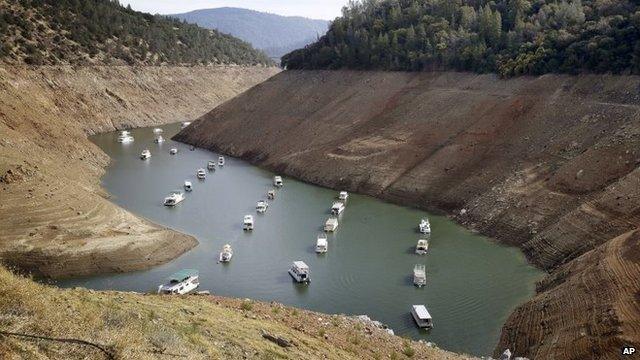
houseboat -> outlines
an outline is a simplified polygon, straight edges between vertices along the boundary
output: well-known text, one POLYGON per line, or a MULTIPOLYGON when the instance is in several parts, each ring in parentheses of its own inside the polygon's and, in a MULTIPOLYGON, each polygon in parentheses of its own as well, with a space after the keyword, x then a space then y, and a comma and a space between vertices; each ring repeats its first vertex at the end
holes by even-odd
POLYGON ((283 181, 281 176, 274 176, 274 186, 278 187, 282 187, 283 185, 283 181))
POLYGON ((268 204, 266 201, 262 200, 259 200, 256 206, 256 211, 259 213, 264 213, 266 212, 268 208, 268 204))
POLYGON ((172 191, 169 196, 164 199, 164 205, 167 206, 175 206, 181 202, 185 199, 185 197, 183 193, 179 191, 172 191))
POLYGON ((176 148, 171 148, 169 152, 172 155, 176 155, 178 153, 178 149, 176 148))
POLYGON ((164 142, 165 141, 164 138, 160 135, 159 135, 155 138, 154 142, 159 144, 164 142))
POLYGON ((184 187, 185 191, 190 192, 192 191, 193 187, 191 182, 189 181, 185 181, 184 183, 184 187))
POLYGON ((243 220, 243 230, 248 231, 252 231, 254 228, 254 220, 252 215, 246 215, 243 220))
POLYGON ((419 255, 424 255, 427 253, 429 245, 428 240, 424 239, 420 239, 417 244, 416 246, 415 253, 419 255))
POLYGON ((144 160, 149 159, 151 157, 151 153, 148 149, 144 149, 146 150, 143 150, 140 156, 141 159, 144 160))
POLYGON ((117 142, 120 143, 129 143, 134 141, 134 137, 129 135, 122 135, 122 134, 117 138, 117 142))
POLYGON ((339 224, 337 218, 329 218, 325 223, 324 227, 324 231, 327 232, 333 232, 337 229, 339 224))
POLYGON ((431 233, 430 223, 428 219, 429 218, 422 218, 419 224, 419 229, 420 233, 424 234, 428 234, 431 233))
POLYGON ((328 243, 326 234, 322 233, 318 235, 315 250, 315 252, 319 254, 328 252, 328 243))
POLYGON ((229 262, 231 259, 233 255, 233 251, 230 245, 229 244, 225 244, 227 245, 224 245, 222 250, 219 256, 219 261, 222 262, 229 262))
POLYGON ((187 127, 192 123, 190 122, 182 122, 181 127, 181 129, 183 129, 187 127))
POLYGON ((153 131, 154 134, 159 134, 163 133, 163 129, 159 128, 154 128, 153 131))
POLYGON ((288 272, 296 282, 301 283, 308 283, 310 280, 310 271, 308 265, 302 261, 294 261, 291 267, 288 272))
POLYGON ((340 201, 336 201, 338 202, 334 202, 331 209, 331 214, 335 215, 339 215, 344 211, 345 207, 344 203, 340 201))
POLYGON ((197 270, 186 269, 178 272, 169 277, 169 282, 165 284, 159 286, 158 290, 158 294, 167 294, 171 295, 178 294, 186 294, 198 288, 199 286, 199 275, 197 270))
POLYGON ((426 285, 426 269, 425 265, 421 264, 417 264, 414 268, 413 273, 413 282, 415 286, 420 287, 426 285))
POLYGON ((346 202, 348 200, 348 196, 349 196, 347 191, 341 191, 339 194, 338 199, 344 202, 346 202))
POLYGON ((272 189, 267 192, 267 197, 270 201, 271 200, 275 199, 276 194, 275 190, 272 189))
POLYGON ((225 158, 223 156, 219 156, 218 161, 218 166, 223 167, 225 164, 225 158))
POLYGON ((411 310, 411 314, 416 323, 419 328, 433 328, 433 323, 432 318, 427 309, 424 305, 413 305, 411 310))
POLYGON ((206 180, 206 172, 205 170, 201 168, 202 169, 198 169, 196 174, 198 179, 204 180, 205 178, 206 180))
POLYGON ((211 171, 215 171, 216 167, 216 163, 213 161, 208 161, 207 166, 208 170, 211 171))

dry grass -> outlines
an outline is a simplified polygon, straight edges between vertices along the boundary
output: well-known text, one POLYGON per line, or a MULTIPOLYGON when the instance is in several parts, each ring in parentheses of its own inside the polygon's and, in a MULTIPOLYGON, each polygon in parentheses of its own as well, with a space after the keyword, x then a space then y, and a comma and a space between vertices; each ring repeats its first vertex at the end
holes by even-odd
MULTIPOLYGON (((60 289, 35 283, 29 279, 18 277, 0 266, 0 330, 46 337, 84 340, 101 346, 117 359, 155 359, 177 355, 191 359, 366 359, 389 358, 395 353, 402 353, 408 346, 408 342, 399 337, 391 336, 378 329, 356 329, 352 319, 337 315, 329 316, 302 310, 288 310, 281 305, 209 296, 194 296, 172 297, 120 292, 100 292, 83 289, 60 289), (295 345, 283 349, 262 337, 263 331, 286 338, 295 345)), ((54 359, 100 359, 109 357, 95 347, 54 341, 29 339, 13 336, 0 336, 0 359, 15 359, 49 358, 54 359)), ((455 359, 459 356, 411 342, 417 359, 455 359)))

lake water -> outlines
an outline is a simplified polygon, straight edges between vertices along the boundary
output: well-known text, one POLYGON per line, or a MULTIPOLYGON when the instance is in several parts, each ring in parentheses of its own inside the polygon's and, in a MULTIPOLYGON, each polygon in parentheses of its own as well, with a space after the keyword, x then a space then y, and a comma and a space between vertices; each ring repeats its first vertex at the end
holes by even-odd
POLYGON ((445 217, 431 215, 419 210, 388 204, 370 197, 351 194, 337 232, 329 237, 329 252, 321 256, 314 253, 316 238, 338 192, 285 178, 285 185, 277 194, 266 214, 256 214, 255 205, 272 187, 273 174, 242 161, 227 157, 225 166, 208 175, 205 181, 196 180, 196 169, 206 167, 207 160, 217 160, 218 154, 199 149, 190 152, 189 146, 168 139, 180 129, 178 124, 163 126, 166 143, 154 144, 152 128, 134 129, 135 142, 128 144, 116 143, 117 133, 100 134, 91 139, 114 160, 103 179, 103 185, 112 194, 114 203, 155 222, 195 236, 201 242, 196 248, 167 264, 145 271, 72 279, 59 282, 60 286, 80 286, 96 289, 153 291, 172 273, 184 268, 199 269, 202 289, 219 295, 277 302, 327 313, 365 314, 388 325, 399 335, 430 341, 445 349, 477 355, 489 355, 497 342, 501 327, 512 310, 534 294, 535 282, 543 274, 529 265, 518 249, 502 246, 459 226, 445 217), (409 312, 411 304, 425 304, 434 318, 435 327, 431 331, 417 330, 409 312), (414 255, 414 248, 418 239, 417 224, 425 216, 430 217, 432 228, 429 251, 425 256, 414 255), (308 285, 295 284, 286 271, 294 260, 303 260, 310 266, 312 283, 308 285), (181 189, 185 179, 194 183, 194 192, 186 194, 186 200, 174 208, 163 207, 162 201, 169 191, 181 189), (424 288, 416 288, 411 284, 414 264, 426 264, 428 282, 424 288), (218 253, 226 242, 232 245, 235 255, 229 264, 217 264, 218 253), (242 219, 245 214, 253 214, 256 220, 254 232, 242 232, 242 219), (152 158, 144 162, 138 156, 145 147, 151 150, 152 158), (171 147, 180 149, 177 155, 168 154, 171 147))

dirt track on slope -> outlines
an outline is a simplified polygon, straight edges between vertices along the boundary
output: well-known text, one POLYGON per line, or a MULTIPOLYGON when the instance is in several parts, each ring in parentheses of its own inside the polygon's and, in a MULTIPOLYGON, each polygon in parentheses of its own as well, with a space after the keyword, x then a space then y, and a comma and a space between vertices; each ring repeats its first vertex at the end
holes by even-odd
POLYGON ((499 80, 493 76, 458 73, 387 73, 336 71, 297 72, 287 70, 217 108, 176 136, 177 140, 241 157, 261 166, 323 186, 360 192, 398 203, 452 214, 457 221, 508 244, 520 246, 532 262, 551 273, 540 285, 540 295, 517 310, 506 323, 496 355, 508 346, 519 356, 535 358, 618 358, 621 343, 640 345, 640 311, 636 302, 640 289, 640 253, 637 240, 620 241, 622 235, 631 234, 640 226, 640 77, 605 76, 548 76, 499 80), (631 249, 618 257, 623 246, 631 249))
POLYGON ((0 206, 0 261, 38 275, 59 277, 134 270, 149 267, 172 259, 197 245, 196 239, 159 226, 138 217, 112 204, 99 185, 99 179, 109 161, 107 156, 87 139, 87 134, 194 119, 209 109, 277 73, 275 68, 217 67, 40 67, 0 66, 0 206))

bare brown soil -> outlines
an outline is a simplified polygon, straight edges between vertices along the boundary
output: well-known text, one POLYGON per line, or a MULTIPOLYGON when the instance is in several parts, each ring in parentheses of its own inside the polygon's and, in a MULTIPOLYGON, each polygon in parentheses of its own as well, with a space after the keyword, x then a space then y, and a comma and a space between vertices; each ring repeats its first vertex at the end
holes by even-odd
POLYGON ((640 346, 640 311, 637 300, 640 293, 640 249, 635 233, 640 224, 640 92, 640 78, 627 76, 548 76, 499 80, 495 76, 460 73, 391 73, 336 71, 295 72, 285 71, 215 109, 176 136, 177 140, 241 157, 259 165, 315 184, 373 195, 394 202, 451 214, 457 221, 508 244, 519 246, 533 263, 551 273, 539 286, 539 295, 515 311, 506 324, 495 355, 509 346, 516 355, 539 359, 618 359, 621 343, 640 346))
POLYGON ((278 70, 273 68, 219 67, 48 67, 0 66, 0 261, 38 275, 53 277, 136 270, 171 260, 197 244, 196 239, 150 223, 112 204, 99 185, 99 179, 109 161, 108 156, 87 139, 87 134, 194 119, 203 114, 209 107, 220 103, 275 74, 278 70))

